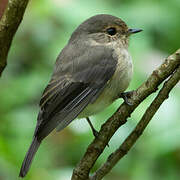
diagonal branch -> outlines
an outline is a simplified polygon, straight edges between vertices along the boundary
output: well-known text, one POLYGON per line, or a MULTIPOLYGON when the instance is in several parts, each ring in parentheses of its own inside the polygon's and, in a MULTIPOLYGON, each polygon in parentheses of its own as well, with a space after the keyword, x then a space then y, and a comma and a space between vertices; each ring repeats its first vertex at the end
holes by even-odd
POLYGON ((162 88, 154 100, 148 108, 144 114, 142 118, 139 122, 135 128, 125 140, 119 148, 109 156, 107 160, 95 173, 91 178, 91 180, 100 180, 108 173, 109 173, 112 168, 117 164, 120 159, 124 157, 140 136, 143 132, 147 126, 150 121, 153 117, 163 102, 167 99, 169 94, 173 87, 177 84, 180 79, 180 66, 179 66, 176 71, 170 78, 170 79, 165 82, 162 88))
POLYGON ((119 127, 126 123, 127 119, 135 109, 144 99, 157 90, 159 85, 173 73, 180 64, 180 49, 175 52, 175 53, 168 57, 165 61, 160 67, 153 71, 153 72, 147 80, 147 81, 142 84, 133 94, 131 98, 131 100, 133 104, 132 106, 128 106, 127 104, 123 103, 112 117, 109 118, 102 126, 98 137, 94 139, 92 143, 88 146, 87 150, 79 163, 75 168, 73 172, 72 179, 73 180, 85 180, 89 179, 89 175, 90 171, 97 159, 101 154, 105 148, 111 138, 116 131, 119 127))
POLYGON ((0 21, 0 77, 3 71, 6 66, 7 62, 8 51, 9 51, 12 40, 20 23, 21 23, 25 10, 28 3, 28 0, 9 0, 5 11, 0 21))

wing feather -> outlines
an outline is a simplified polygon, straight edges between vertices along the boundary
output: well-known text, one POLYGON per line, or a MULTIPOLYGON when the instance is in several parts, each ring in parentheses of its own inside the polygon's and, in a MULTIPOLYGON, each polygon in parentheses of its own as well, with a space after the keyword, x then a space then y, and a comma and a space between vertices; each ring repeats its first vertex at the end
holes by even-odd
POLYGON ((58 126, 58 131, 62 130, 64 128, 76 118, 81 112, 90 102, 95 95, 96 95, 99 90, 100 89, 95 89, 88 87, 82 91, 78 96, 71 101, 60 111, 58 111, 54 114, 53 115, 50 121, 49 120, 45 121, 42 121, 45 123, 41 123, 38 129, 39 129, 36 133, 38 137, 40 140, 47 136, 50 132, 58 126))
POLYGON ((54 129, 58 126, 58 130, 62 130, 64 128, 78 116, 89 103, 96 100, 104 88, 107 82, 112 76, 114 74, 117 61, 115 59, 111 50, 107 49, 103 47, 96 47, 96 54, 94 54, 94 50, 91 48, 86 51, 82 51, 82 53, 77 56, 76 47, 71 55, 72 56, 68 56, 69 50, 65 49, 71 46, 67 46, 61 53, 57 61, 51 81, 45 89, 43 95, 41 99, 40 104, 41 109, 38 116, 38 120, 34 136, 41 140, 44 138, 54 129))

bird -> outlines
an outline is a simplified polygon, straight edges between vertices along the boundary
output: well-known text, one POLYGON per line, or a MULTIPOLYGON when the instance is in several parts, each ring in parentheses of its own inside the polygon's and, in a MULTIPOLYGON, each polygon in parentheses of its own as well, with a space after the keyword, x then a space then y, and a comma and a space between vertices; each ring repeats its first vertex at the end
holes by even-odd
POLYGON ((143 31, 140 29, 136 29, 128 28, 127 24, 120 18, 109 14, 98 14, 87 19, 74 30, 67 44, 61 51, 56 60, 51 78, 43 93, 39 104, 40 108, 39 113, 37 118, 37 122, 33 137, 32 142, 22 164, 19 175, 20 177, 24 177, 28 172, 34 157, 42 141, 55 129, 60 131, 70 124, 75 118, 86 118, 95 136, 99 135, 88 118, 103 110, 117 99, 122 97, 128 105, 126 90, 132 78, 133 72, 132 58, 128 51, 129 39, 130 35, 143 31))

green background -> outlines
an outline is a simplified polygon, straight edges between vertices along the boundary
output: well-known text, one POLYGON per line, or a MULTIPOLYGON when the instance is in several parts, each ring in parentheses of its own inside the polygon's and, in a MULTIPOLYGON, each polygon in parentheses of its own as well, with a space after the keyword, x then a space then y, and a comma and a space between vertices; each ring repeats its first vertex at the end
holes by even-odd
MULTIPOLYGON (((101 0, 97 1, 93 0, 89 1, 81 0, 38 0, 36 1, 30 1, 23 20, 13 41, 8 60, 8 64, 0 81, 0 179, 5 180, 17 180, 20 167, 26 152, 31 141, 36 122, 36 118, 39 110, 38 104, 44 88, 49 80, 56 57, 65 45, 74 29, 84 20, 96 14, 105 13, 114 15, 121 18, 132 28, 142 28, 144 31, 131 37, 129 50, 133 58, 134 68, 134 76, 128 90, 136 89, 166 57, 180 47, 180 0, 151 0, 147 1, 143 0, 101 0)), ((179 112, 180 108, 180 86, 179 83, 171 93, 169 99, 163 104, 144 133, 127 155, 117 164, 109 175, 103 179, 106 180, 180 180, 180 116, 179 112)), ((75 121, 69 126, 59 133, 54 132, 45 139, 36 155, 31 168, 26 178, 28 180, 69 180, 72 173, 72 169, 80 159, 89 143, 94 139, 89 126, 86 121, 83 119, 75 121)), ((134 127, 144 112, 155 96, 155 94, 147 98, 135 111, 124 126, 120 128, 109 143, 110 147, 105 149, 103 154, 94 166, 93 171, 97 169, 106 159, 110 153, 116 149, 127 136, 134 127)), ((96 129, 99 129, 101 125, 117 108, 123 101, 118 99, 114 104, 101 113, 91 118, 96 129)))

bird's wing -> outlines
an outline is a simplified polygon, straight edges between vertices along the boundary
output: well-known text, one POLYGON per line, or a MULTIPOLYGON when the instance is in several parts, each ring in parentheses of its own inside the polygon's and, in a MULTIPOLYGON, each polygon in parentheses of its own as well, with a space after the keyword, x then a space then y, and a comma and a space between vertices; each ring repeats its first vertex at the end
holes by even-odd
POLYGON ((62 129, 75 119, 87 105, 96 99, 102 91, 106 84, 109 79, 111 78, 115 71, 117 61, 112 56, 112 50, 105 48, 100 46, 95 49, 90 49, 87 51, 81 51, 81 54, 77 56, 75 51, 77 50, 73 51, 71 58, 67 55, 68 49, 63 50, 56 62, 56 67, 53 74, 50 82, 46 88, 41 99, 40 104, 41 109, 38 116, 38 120, 35 132, 35 136, 40 140, 44 138, 54 129, 58 126, 58 129, 62 129), (93 53, 96 52, 96 54, 93 53))

